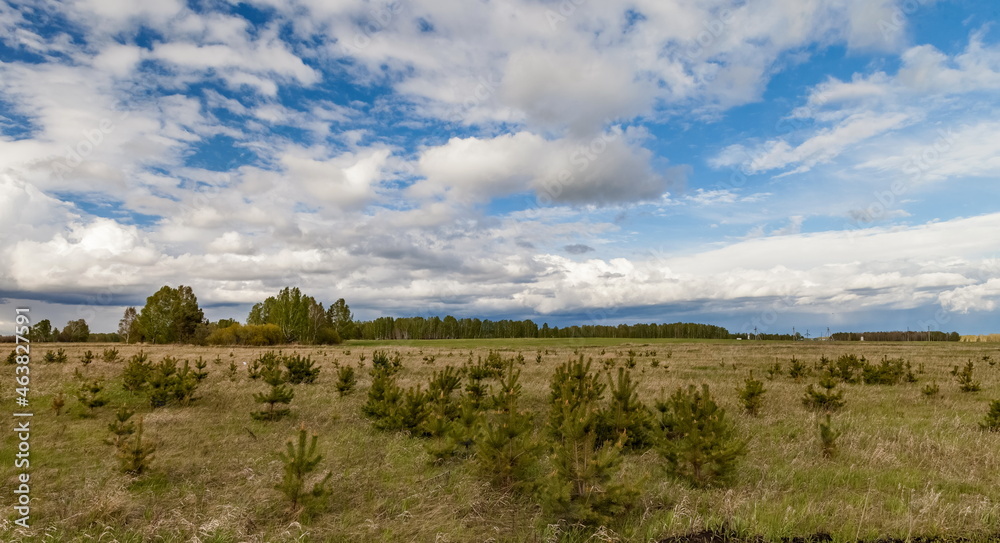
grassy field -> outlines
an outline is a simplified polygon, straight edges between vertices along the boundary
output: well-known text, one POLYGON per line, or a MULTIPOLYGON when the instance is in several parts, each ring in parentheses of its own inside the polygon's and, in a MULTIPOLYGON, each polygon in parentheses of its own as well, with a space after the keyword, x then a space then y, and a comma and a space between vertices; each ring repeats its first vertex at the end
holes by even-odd
MULTIPOLYGON (((323 368, 315 385, 296 385, 291 417, 275 422, 252 421, 248 413, 259 408, 251 396, 267 387, 248 378, 245 365, 267 349, 79 344, 35 344, 31 368, 31 529, 14 526, 16 435, 4 432, 0 463, 4 485, 1 541, 394 541, 445 542, 488 541, 654 541, 717 527, 770 540, 825 532, 838 541, 937 536, 986 541, 1000 533, 1000 433, 979 430, 990 400, 1000 399, 1000 364, 990 366, 982 357, 1000 360, 1000 346, 987 343, 877 343, 702 341, 588 340, 494 340, 358 342, 332 347, 288 347, 278 350, 310 355, 323 368), (360 412, 371 380, 367 371, 375 348, 400 352, 404 364, 400 385, 426 384, 434 370, 498 350, 505 356, 523 355, 524 406, 538 413, 543 425, 550 379, 556 365, 582 354, 600 371, 606 358, 622 366, 630 349, 637 352, 634 374, 645 403, 685 385, 707 383, 748 444, 748 451, 731 486, 697 490, 667 476, 657 452, 626 457, 621 476, 642 489, 633 509, 610 526, 583 531, 545 517, 531 498, 492 489, 469 461, 433 465, 421 439, 375 430, 360 412), (893 386, 843 385, 847 406, 832 417, 841 434, 837 456, 825 460, 820 453, 816 416, 799 401, 807 385, 818 381, 817 373, 796 380, 784 375, 766 378, 766 367, 798 358, 811 368, 823 356, 834 358, 849 352, 874 360, 903 357, 916 369, 919 382, 893 386), (319 434, 323 470, 333 471, 332 494, 323 512, 301 523, 289 516, 284 496, 275 489, 283 469, 277 454, 302 423, 319 434), (156 362, 165 356, 208 360, 208 375, 192 405, 151 409, 145 396, 122 390, 123 360, 142 349, 156 362), (146 434, 159 444, 149 472, 135 479, 119 472, 112 447, 104 443, 115 409, 124 403, 145 417, 146 434), (741 413, 736 391, 752 369, 768 389, 759 418, 741 413), (355 393, 342 398, 335 392, 333 363, 357 365, 362 355, 367 359, 355 393), (89 413, 74 397, 82 379, 103 381, 110 404, 89 413), (949 370, 973 359, 980 392, 962 393, 949 370), (63 348, 68 355, 68 363, 43 363, 43 352, 63 348), (120 349, 120 360, 110 364, 99 357, 109 346, 120 349), (58 417, 51 408, 54 395, 63 392, 67 405, 58 417), (927 399, 920 389, 933 381, 941 387, 939 397, 927 399), (79 360, 85 349, 96 352, 98 359, 85 367, 79 360), (239 367, 235 378, 228 375, 231 361, 239 367)), ((8 413, 14 412, 14 368, 7 365, 0 387, 8 413)))

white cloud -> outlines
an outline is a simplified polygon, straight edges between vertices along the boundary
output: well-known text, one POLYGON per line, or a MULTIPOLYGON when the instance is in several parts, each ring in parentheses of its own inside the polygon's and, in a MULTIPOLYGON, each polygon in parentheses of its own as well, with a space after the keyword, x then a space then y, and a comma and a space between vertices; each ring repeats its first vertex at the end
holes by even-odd
POLYGON ((589 139, 573 139, 547 140, 533 133, 524 132, 487 139, 475 138, 452 138, 447 144, 425 150, 418 161, 418 171, 426 178, 412 186, 407 192, 420 199, 446 195, 463 202, 476 202, 529 190, 533 191, 542 203, 595 204, 602 205, 657 199, 683 178, 683 171, 673 169, 661 174, 653 171, 650 163, 651 153, 636 144, 630 133, 614 130, 589 139))
POLYGON ((796 166, 792 173, 798 173, 808 171, 818 164, 826 163, 840 155, 845 151, 873 137, 905 126, 910 117, 906 114, 898 113, 879 115, 868 113, 859 113, 845 119, 833 128, 821 130, 801 143, 793 146, 783 139, 772 140, 754 149, 748 149, 741 145, 734 145, 726 148, 710 162, 713 167, 719 168, 741 166, 751 173, 761 173, 796 166))

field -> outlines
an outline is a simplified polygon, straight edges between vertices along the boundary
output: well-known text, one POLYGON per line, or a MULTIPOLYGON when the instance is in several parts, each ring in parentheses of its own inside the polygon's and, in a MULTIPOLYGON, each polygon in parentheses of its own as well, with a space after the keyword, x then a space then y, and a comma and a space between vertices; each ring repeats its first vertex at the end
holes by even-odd
MULTIPOLYGON (((490 340, 354 342, 333 347, 285 347, 279 351, 310 355, 322 369, 315 385, 296 385, 291 416, 275 422, 252 421, 249 413, 260 408, 252 396, 267 386, 247 378, 247 364, 267 349, 83 344, 34 344, 31 365, 31 529, 14 526, 17 436, 4 433, 0 462, 4 488, 0 541, 422 541, 657 541, 711 529, 772 541, 827 533, 835 541, 935 537, 988 541, 1000 533, 1000 434, 979 429, 991 400, 1000 399, 1000 363, 1000 347, 987 343, 694 342, 596 339, 592 340, 490 340), (633 350, 640 397, 646 404, 685 385, 706 383, 748 445, 733 481, 727 486, 697 490, 665 474, 661 457, 653 450, 625 458, 620 476, 641 490, 630 511, 605 527, 581 529, 547 517, 530 496, 493 488, 469 460, 433 464, 422 439, 378 430, 360 413, 371 381, 368 372, 376 348, 399 352, 403 365, 398 382, 404 387, 428 382, 433 371, 499 350, 505 358, 522 354, 523 407, 537 413, 538 435, 543 433, 550 379, 556 366, 581 354, 594 360, 593 370, 603 372, 603 359, 622 367, 633 350), (909 360, 919 382, 890 385, 844 384, 846 406, 831 417, 840 435, 837 454, 828 460, 820 454, 818 415, 801 405, 806 385, 818 382, 817 361, 851 353, 877 362, 884 356, 909 360), (208 374, 191 405, 151 409, 146 395, 126 392, 121 385, 124 360, 142 349, 155 362, 168 355, 189 360, 206 359, 208 374), (322 471, 332 471, 331 494, 322 511, 300 522, 289 515, 286 498, 274 488, 283 474, 278 454, 302 424, 319 435, 322 471), (146 435, 159 444, 148 472, 136 478, 120 472, 113 447, 105 443, 117 406, 125 404, 144 417, 146 435), (736 395, 751 369, 767 390, 758 418, 742 412, 736 395), (355 392, 341 398, 336 392, 334 363, 357 366, 362 356, 366 359, 355 392), (88 411, 75 397, 81 381, 101 381, 110 404, 88 411), (961 392, 951 369, 973 360, 979 392, 961 392), (812 371, 796 380, 786 374, 767 377, 767 368, 778 362, 786 369, 794 356, 812 371), (41 355, 62 348, 69 358, 66 363, 44 363, 41 355), (118 347, 120 359, 110 364, 99 358, 103 349, 118 347), (938 397, 928 398, 920 390, 930 382, 940 385, 938 397), (60 391, 67 403, 58 416, 50 406, 60 391), (94 351, 98 359, 85 366, 79 360, 84 350, 94 351)), ((7 366, 0 390, 12 413, 15 388, 13 366, 7 366)))

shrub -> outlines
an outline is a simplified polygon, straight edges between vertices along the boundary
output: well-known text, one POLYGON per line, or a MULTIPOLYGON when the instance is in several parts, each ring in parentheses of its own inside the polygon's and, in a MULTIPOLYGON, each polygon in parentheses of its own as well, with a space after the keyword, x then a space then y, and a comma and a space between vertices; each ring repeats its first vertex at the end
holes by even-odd
POLYGON ((746 380, 743 388, 737 390, 740 402, 746 413, 752 416, 757 416, 759 412, 765 390, 761 381, 754 379, 752 372, 746 380))
POLYGON ((287 370, 288 376, 288 382, 294 384, 310 384, 314 383, 320 372, 320 368, 314 366, 314 363, 310 356, 303 357, 297 354, 289 356, 285 356, 283 362, 287 370))
POLYGON ((414 387, 408 388, 403 394, 400 402, 395 404, 395 413, 390 415, 389 420, 398 421, 398 428, 406 431, 412 435, 419 436, 427 436, 424 425, 430 414, 430 398, 427 392, 419 384, 414 387))
POLYGON ((329 492, 327 485, 333 474, 328 471, 324 477, 314 484, 309 491, 304 491, 308 476, 316 470, 323 457, 316 452, 318 439, 318 435, 313 433, 307 446, 308 432, 304 424, 301 424, 297 438, 289 439, 286 445, 286 451, 278 454, 283 464, 283 473, 282 482, 274 487, 283 493, 291 502, 290 506, 292 511, 296 516, 301 512, 301 508, 316 504, 325 498, 329 492))
POLYGON ((111 363, 117 361, 119 355, 119 351, 115 348, 111 348, 109 349, 104 349, 102 356, 104 362, 111 363))
POLYGON ((746 451, 746 443, 736 438, 734 425, 725 417, 725 411, 714 402, 707 384, 703 384, 700 392, 693 384, 687 390, 679 389, 666 401, 658 401, 656 407, 660 414, 660 426, 663 438, 658 449, 667 462, 668 473, 687 481, 696 487, 704 487, 727 482, 734 472, 737 464, 746 451))
POLYGON ((443 407, 439 404, 431 413, 425 426, 430 437, 425 447, 428 452, 437 463, 454 457, 466 457, 471 455, 477 442, 477 434, 480 427, 481 413, 467 398, 463 398, 457 408, 454 419, 450 419, 441 412, 443 407))
POLYGON ((833 392, 837 384, 831 376, 824 376, 819 382, 819 386, 824 390, 820 391, 815 390, 812 384, 809 385, 802 400, 803 405, 812 410, 822 410, 828 412, 832 412, 841 409, 845 404, 842 391, 833 392))
POLYGON ((990 408, 980 426, 985 431, 1000 432, 1000 400, 995 400, 990 403, 990 408))

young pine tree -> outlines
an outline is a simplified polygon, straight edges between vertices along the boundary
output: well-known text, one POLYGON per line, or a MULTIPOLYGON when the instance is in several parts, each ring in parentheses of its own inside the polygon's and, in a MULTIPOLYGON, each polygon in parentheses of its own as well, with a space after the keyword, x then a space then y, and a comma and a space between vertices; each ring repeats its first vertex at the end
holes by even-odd
MULTIPOLYGON (((400 418, 399 408, 403 399, 403 390, 396 384, 395 372, 388 364, 387 356, 384 364, 374 364, 370 372, 372 379, 372 383, 368 391, 367 400, 362 407, 363 414, 372 420, 375 427, 384 430, 397 430, 402 428, 402 422, 400 418)), ((381 352, 376 350, 373 362, 380 359, 377 355, 381 352)))
POLYGON ((340 397, 350 394, 353 390, 357 382, 357 378, 355 370, 353 366, 347 365, 337 367, 337 379, 335 386, 340 397))
MULTIPOLYGON (((550 419, 548 425, 550 435, 557 440, 562 439, 563 418, 567 412, 575 412, 576 408, 582 405, 591 406, 596 406, 602 398, 605 385, 601 383, 598 376, 590 371, 591 361, 584 362, 584 357, 581 353, 577 361, 569 361, 557 367, 550 385, 549 403, 550 407, 550 419)), ((591 426, 585 427, 585 431, 595 430, 600 418, 595 416, 591 419, 591 426)))
POLYGON ((833 430, 831 424, 831 415, 827 412, 825 422, 820 422, 818 426, 819 432, 821 453, 824 458, 832 458, 836 453, 837 448, 836 441, 842 432, 833 430))
POLYGON ((827 375, 820 380, 819 384, 823 391, 817 391, 812 384, 809 385, 802 399, 803 405, 809 409, 819 411, 833 412, 842 408, 845 404, 842 391, 833 392, 837 385, 835 380, 831 376, 827 375))
POLYGON ((657 402, 656 408, 660 413, 660 426, 663 438, 659 447, 660 453, 666 461, 668 472, 687 481, 696 487, 704 487, 726 482, 734 472, 738 462, 746 452, 746 443, 736 438, 734 425, 726 418, 724 409, 720 408, 711 397, 708 385, 702 385, 701 392, 692 384, 687 390, 679 389, 667 400, 657 402))
POLYGON ((746 413, 752 416, 759 415, 760 408, 763 402, 763 396, 766 392, 762 381, 754 379, 752 371, 749 376, 745 381, 744 387, 737 390, 740 402, 746 413))
POLYGON ((122 405, 116 413, 114 422, 109 423, 108 428, 112 435, 107 441, 108 444, 115 446, 116 449, 120 449, 125 441, 136 431, 136 426, 134 422, 130 420, 135 412, 122 405))
POLYGON ((476 460, 482 473, 486 475, 494 486, 506 489, 527 489, 531 480, 530 474, 536 465, 538 453, 540 449, 539 445, 533 438, 533 427, 532 416, 526 411, 519 409, 518 405, 522 390, 519 380, 521 372, 511 363, 506 369, 500 380, 499 389, 491 398, 490 403, 496 408, 484 418, 475 447, 476 460))
POLYGON ((81 405, 86 406, 91 414, 95 408, 103 406, 107 404, 108 400, 102 393, 104 386, 98 381, 94 381, 87 383, 83 383, 77 393, 77 398, 81 405))
POLYGON ((598 441, 602 443, 610 441, 614 442, 623 437, 623 448, 628 451, 643 451, 652 446, 652 423, 649 410, 639 399, 637 391, 638 384, 631 377, 631 373, 624 368, 618 368, 616 380, 609 375, 609 389, 610 393, 609 404, 601 413, 598 428, 598 441))
POLYGON ((568 362, 558 368, 551 384, 549 433, 553 438, 551 452, 551 471, 542 483, 539 490, 542 505, 547 515, 574 523, 594 525, 605 524, 628 509, 638 494, 634 487, 617 481, 622 457, 623 441, 599 445, 596 430, 599 418, 598 402, 603 388, 596 376, 589 373, 589 363, 584 366, 582 356, 579 362, 568 362))
POLYGON ((254 393, 255 402, 268 405, 266 410, 252 412, 251 417, 256 420, 267 421, 276 421, 290 414, 290 409, 286 407, 278 407, 278 405, 288 405, 294 397, 294 392, 287 384, 287 376, 275 362, 263 368, 260 374, 265 383, 271 387, 267 393, 254 393))
POLYGON ((141 416, 131 439, 120 440, 117 449, 117 456, 119 460, 120 468, 122 472, 137 477, 149 469, 149 465, 153 458, 152 456, 156 449, 156 444, 143 440, 144 424, 141 416))
POLYGON ((963 392, 975 392, 980 390, 980 383, 973 378, 974 364, 970 359, 961 371, 954 371, 959 388, 963 392))
POLYGON ((279 457, 284 465, 282 482, 274 487, 283 493, 290 501, 290 509, 296 518, 307 507, 318 505, 329 493, 327 485, 333 474, 328 471, 324 477, 314 484, 310 490, 305 490, 307 480, 310 474, 316 470, 323 457, 316 452, 318 439, 318 435, 314 433, 309 441, 307 428, 302 424, 296 439, 289 439, 286 445, 286 452, 279 453, 279 457))
POLYGON ((996 432, 1000 432, 1000 400, 995 400, 990 403, 990 408, 982 422, 980 422, 980 427, 985 431, 996 432))

